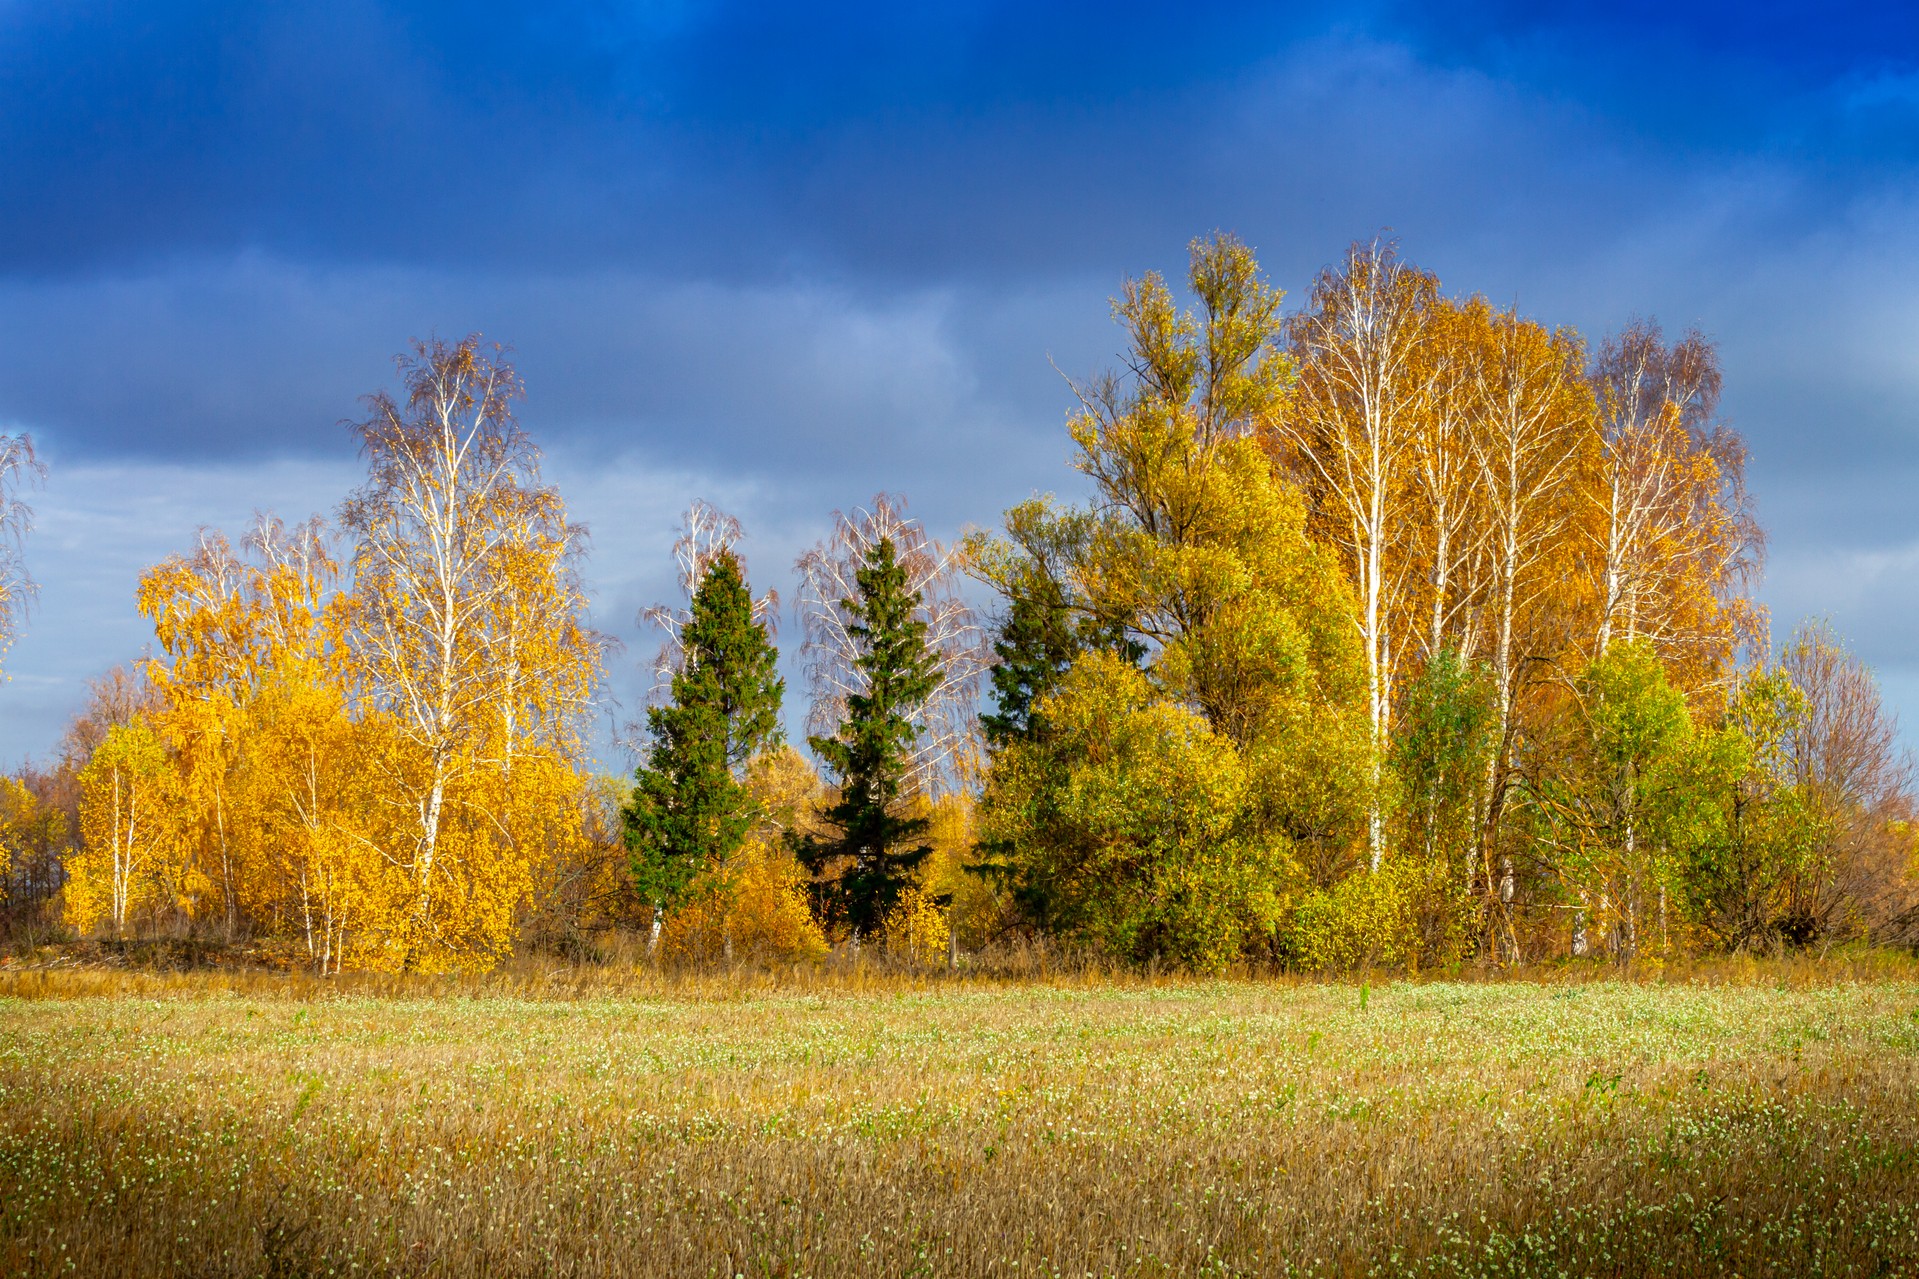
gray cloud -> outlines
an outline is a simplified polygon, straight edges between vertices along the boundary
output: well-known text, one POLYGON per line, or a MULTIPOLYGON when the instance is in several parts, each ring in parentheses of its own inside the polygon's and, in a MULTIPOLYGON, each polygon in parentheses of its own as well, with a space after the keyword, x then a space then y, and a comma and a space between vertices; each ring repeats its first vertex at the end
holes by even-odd
MULTIPOLYGON (((135 277, 10 286, 0 304, 42 319, 0 356, 0 374, 31 412, 12 421, 47 440, 52 466, 28 555, 43 597, 7 667, 16 674, 0 724, 0 759, 48 749, 93 674, 144 651, 152 632, 134 611, 134 586, 145 567, 189 544, 200 525, 236 530, 259 508, 292 518, 331 513, 362 473, 340 418, 359 392, 392 380, 385 357, 406 302, 445 318, 441 332, 460 332, 468 316, 517 320, 516 357, 531 389, 521 417, 547 452, 546 474, 592 533, 586 569, 595 625, 628 646, 610 672, 608 723, 636 713, 647 689, 640 668, 657 640, 634 625, 641 606, 674 596, 670 545, 687 502, 704 497, 743 517, 755 581, 791 596, 791 562, 826 531, 831 510, 862 505, 878 490, 901 492, 936 536, 949 540, 1037 488, 1071 487, 1063 466, 1066 387, 1047 363, 1045 334, 1062 310, 1081 309, 1092 322, 1062 325, 1064 359, 1087 370, 1107 361, 1087 347, 1113 345, 1096 290, 966 299, 949 290, 864 298, 838 286, 743 288, 610 276, 473 281, 424 272, 309 270, 251 255, 222 264, 201 261, 135 277), (108 378, 73 378, 95 351, 103 368, 123 342, 133 345, 108 378)), ((798 705, 798 666, 787 668, 798 705)))
MULTIPOLYGON (((46 594, 10 664, 0 751, 44 750, 85 676, 140 647, 132 580, 204 522, 231 526, 264 504, 291 515, 333 506, 358 474, 345 419, 411 335, 482 332, 511 342, 530 389, 524 419, 550 451, 552 475, 596 533, 587 570, 599 624, 630 641, 629 667, 651 650, 632 613, 671 590, 666 548, 686 499, 712 497, 747 519, 755 576, 781 588, 794 553, 824 531, 827 511, 898 489, 943 537, 1037 489, 1075 489, 1061 425, 1071 399, 1048 358, 1072 375, 1111 365, 1118 342, 1104 305, 1124 275, 1156 267, 1177 279, 1187 238, 1219 227, 1242 233, 1294 300, 1347 240, 1388 228, 1451 289, 1479 291, 1598 338, 1641 313, 1715 336, 1727 365, 1726 409, 1752 445, 1752 485, 1773 539, 1769 600, 1783 632, 1802 614, 1827 614, 1884 673, 1897 703, 1919 713, 1918 573, 1911 499, 1919 465, 1919 184, 1908 153, 1915 96, 1908 71, 1798 66, 1776 94, 1750 64, 1716 66, 1717 115, 1692 126, 1661 121, 1697 91, 1655 86, 1628 109, 1626 81, 1554 80, 1536 67, 1570 64, 1563 33, 1531 34, 1511 48, 1552 53, 1541 62, 1384 36, 1353 28, 1241 50, 1194 73, 1081 99, 1009 81, 973 100, 893 102, 886 84, 853 86, 849 105, 810 100, 755 125, 751 93, 712 121, 674 115, 674 91, 591 59, 513 83, 489 158, 521 166, 487 198, 429 166, 404 173, 439 193, 384 202, 397 171, 352 169, 394 107, 307 144, 256 149, 184 119, 182 137, 220 140, 228 172, 116 173, 169 206, 107 234, 63 195, 12 215, 101 251, 45 254, 0 280, 0 422, 41 434, 56 463, 28 558, 46 594), (591 99, 584 117, 540 112, 591 99)), ((424 139, 443 138, 464 119, 458 78, 428 78, 398 92, 424 139)), ((411 65, 405 26, 381 26, 347 81, 411 65)), ((643 690, 629 669, 614 690, 630 706, 643 690)))

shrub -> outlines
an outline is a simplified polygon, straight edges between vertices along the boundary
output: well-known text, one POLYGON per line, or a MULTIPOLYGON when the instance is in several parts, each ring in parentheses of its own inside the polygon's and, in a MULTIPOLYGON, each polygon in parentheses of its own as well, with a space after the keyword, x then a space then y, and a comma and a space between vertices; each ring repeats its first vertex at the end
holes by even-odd
POLYGON ((949 943, 949 926, 946 911, 930 885, 923 883, 907 890, 886 917, 882 927, 883 944, 888 953, 921 964, 932 964, 942 961, 949 943))
POLYGON ((1307 971, 1326 972, 1387 967, 1411 971, 1455 963, 1467 953, 1472 941, 1470 897, 1439 862, 1407 857, 1386 862, 1378 871, 1356 873, 1328 889, 1314 890, 1298 903, 1282 941, 1282 954, 1290 966, 1307 971))
POLYGON ((732 958, 742 953, 763 957, 791 958, 824 955, 828 945, 809 909, 807 899, 808 876, 788 850, 759 840, 749 840, 718 876, 713 876, 705 890, 667 917, 661 939, 669 955, 703 959, 732 958))

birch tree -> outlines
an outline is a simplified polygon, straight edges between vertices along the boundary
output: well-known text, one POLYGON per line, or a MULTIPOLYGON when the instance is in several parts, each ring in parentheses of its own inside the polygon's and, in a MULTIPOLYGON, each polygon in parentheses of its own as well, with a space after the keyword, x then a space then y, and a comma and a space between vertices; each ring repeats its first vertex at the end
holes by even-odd
POLYGON ((37 588, 25 565, 22 546, 32 527, 33 510, 20 496, 21 487, 43 480, 47 471, 37 456, 30 435, 0 433, 0 660, 4 657, 22 624, 37 588))
POLYGON ((147 723, 137 722, 111 727, 80 773, 82 850, 69 861, 66 891, 67 923, 84 933, 104 919, 117 937, 125 938, 135 915, 162 916, 182 907, 193 886, 180 874, 174 825, 173 769, 160 738, 147 723))
POLYGON ((1675 867, 1670 832, 1687 791, 1684 762, 1694 734, 1683 696, 1672 687, 1648 642, 1623 642, 1585 668, 1573 683, 1574 702, 1557 729, 1567 740, 1559 768, 1546 784, 1535 787, 1556 857, 1557 871, 1578 899, 1572 943, 1574 955, 1587 953, 1589 925, 1597 924, 1607 953, 1627 961, 1647 947, 1647 923, 1656 922, 1659 947, 1668 939, 1668 886, 1675 867))
POLYGON ((1381 770, 1386 755, 1396 670, 1412 638, 1408 605, 1416 588, 1415 522, 1409 519, 1421 420, 1427 399, 1422 356, 1426 327, 1437 296, 1437 279, 1402 262, 1391 244, 1354 245, 1341 265, 1321 273, 1305 310, 1288 327, 1299 383, 1274 425, 1281 458, 1299 475, 1315 511, 1314 530, 1340 550, 1357 595, 1356 624, 1365 663, 1370 730, 1372 805, 1367 826, 1371 867, 1377 871, 1384 851, 1381 770))
POLYGON ((181 816, 198 858, 220 886, 222 924, 230 941, 240 925, 240 875, 231 790, 244 735, 242 719, 258 672, 256 617, 247 570, 226 538, 214 530, 201 529, 193 553, 169 558, 143 575, 137 593, 138 607, 154 622, 157 639, 172 661, 150 660, 146 674, 166 708, 155 718, 174 750, 186 809, 181 816))
POLYGON ((1819 819, 1823 836, 1810 851, 1807 871, 1789 883, 1782 911, 1793 940, 1869 935, 1909 941, 1919 934, 1919 839, 1915 839, 1914 756, 1901 745, 1898 721, 1885 706, 1871 668, 1845 647, 1828 622, 1801 623, 1783 648, 1778 667, 1804 697, 1805 712, 1786 737, 1787 762, 1796 787, 1804 793, 1819 819))
POLYGON ((539 790, 516 787, 518 769, 548 780, 578 749, 578 726, 600 663, 599 643, 581 623, 585 600, 571 565, 584 533, 567 522, 559 494, 539 478, 539 452, 513 416, 523 388, 511 365, 472 335, 458 344, 421 343, 399 361, 404 397, 370 396, 370 416, 355 427, 369 463, 369 480, 343 507, 343 523, 355 539, 347 639, 370 708, 388 717, 399 748, 386 763, 390 790, 403 811, 402 836, 381 852, 410 885, 411 905, 401 946, 407 966, 485 965, 511 941, 513 912, 527 890, 531 852, 515 839, 512 803, 539 790))
POLYGON ((1564 653, 1568 594, 1577 587, 1567 550, 1568 529, 1576 513, 1574 494, 1593 439, 1589 398, 1580 375, 1584 349, 1571 330, 1549 330, 1511 310, 1497 311, 1478 299, 1468 309, 1481 334, 1470 373, 1482 427, 1475 435, 1481 489, 1487 512, 1489 662, 1494 682, 1497 742, 1489 773, 1481 849, 1481 887, 1504 927, 1509 956, 1518 958, 1510 908, 1515 890, 1513 865, 1505 853, 1495 868, 1494 852, 1511 784, 1522 681, 1564 653))
POLYGON ((146 669, 162 705, 154 717, 169 742, 180 788, 182 833, 206 875, 221 886, 221 922, 230 939, 241 926, 283 929, 291 921, 319 974, 339 972, 351 945, 348 920, 372 927, 381 913, 368 907, 369 886, 378 877, 367 815, 376 809, 362 727, 354 721, 339 635, 341 569, 327 528, 318 518, 293 527, 261 514, 237 546, 215 530, 202 530, 191 553, 170 557, 144 574, 137 597, 168 660, 150 660, 146 669))
POLYGON ((846 602, 859 598, 859 574, 882 541, 891 543, 893 558, 904 575, 904 592, 915 597, 914 621, 924 626, 924 643, 934 662, 934 686, 909 711, 915 734, 906 746, 905 788, 934 798, 957 789, 976 752, 978 689, 988 662, 987 642, 959 588, 960 553, 929 537, 921 524, 907 517, 905 501, 897 495, 878 494, 868 509, 834 513, 831 534, 799 557, 795 567, 801 581, 797 601, 803 636, 800 652, 810 694, 808 736, 833 739, 846 719, 849 698, 869 694, 869 681, 860 664, 863 649, 854 628, 859 621, 846 602))
POLYGON ((1417 641, 1421 660, 1430 663, 1448 651, 1467 659, 1478 652, 1482 636, 1488 522, 1482 498, 1475 433, 1480 423, 1475 411, 1472 346, 1476 331, 1469 308, 1442 298, 1432 309, 1425 324, 1419 384, 1423 395, 1413 447, 1413 500, 1407 508, 1415 543, 1412 599, 1422 598, 1423 637, 1409 623, 1407 648, 1417 641))
POLYGON ((262 516, 244 540, 251 576, 257 661, 246 718, 248 747, 242 797, 252 821, 252 910, 298 936, 315 971, 323 976, 340 972, 350 956, 367 957, 382 935, 380 924, 393 908, 380 900, 378 768, 378 725, 356 719, 350 672, 342 641, 343 573, 332 532, 317 518, 292 527, 262 516))
POLYGON ((1721 376, 1716 351, 1696 329, 1668 346, 1657 324, 1639 320, 1602 346, 1591 371, 1601 462, 1592 485, 1590 533, 1598 564, 1599 599, 1593 653, 1602 656, 1614 638, 1648 638, 1668 662, 1694 675, 1691 684, 1723 675, 1738 639, 1750 637, 1756 615, 1746 596, 1762 547, 1757 526, 1747 507, 1743 478, 1745 450, 1737 435, 1715 419, 1721 376))

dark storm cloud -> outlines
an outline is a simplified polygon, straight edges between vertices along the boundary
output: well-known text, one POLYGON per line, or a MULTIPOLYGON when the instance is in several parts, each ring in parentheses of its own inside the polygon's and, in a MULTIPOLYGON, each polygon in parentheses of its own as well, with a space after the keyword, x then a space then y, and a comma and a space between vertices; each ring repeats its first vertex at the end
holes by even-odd
MULTIPOLYGON (((565 23, 566 6, 540 10, 550 17, 488 13, 483 6, 431 6, 406 12, 362 0, 313 5, 207 1, 172 5, 83 3, 14 5, 0 20, 0 107, 9 123, 3 159, 11 176, 0 212, 4 263, 17 271, 55 271, 147 260, 160 253, 267 246, 295 252, 405 256, 509 255, 523 242, 520 205, 549 178, 621 140, 608 125, 610 58, 565 23)), ((606 150, 607 172, 620 180, 594 184, 604 196, 646 179, 631 157, 606 150)), ((555 213, 543 229, 560 231, 568 215, 555 213)))
MULTIPOLYGON (((1787 155, 1816 171, 1822 203, 1914 157, 1919 133, 1910 82, 1919 20, 1903 7, 1629 5, 1515 6, 1158 5, 418 4, 82 3, 0 10, 0 165, 0 268, 38 274, 145 263, 164 253, 255 250, 311 258, 570 270, 617 263, 668 274, 757 279, 781 271, 846 271, 912 278, 1087 270, 1212 221, 1221 204, 1283 197, 1347 206, 1369 159, 1402 157, 1393 140, 1472 122, 1454 115, 1459 81, 1514 87, 1505 109, 1567 127, 1561 161, 1578 169, 1595 136, 1641 162, 1694 165, 1725 152, 1787 155), (1347 99, 1250 130, 1234 114, 1270 78, 1323 59, 1330 89, 1367 90, 1366 51, 1430 71, 1440 96, 1349 126, 1373 104, 1347 99)), ((1461 164, 1422 186, 1441 207, 1496 189, 1498 174, 1443 146, 1461 164)))
POLYGON ((731 501, 765 539, 759 564, 779 570, 833 509, 899 488, 944 536, 1034 489, 1069 488, 1063 381, 1114 362, 1106 300, 1127 273, 1182 270, 1185 241, 1217 227, 1240 232, 1295 300, 1348 240, 1389 229, 1444 281, 1600 336, 1640 313, 1707 329, 1727 360, 1727 410, 1753 446, 1752 483, 1773 538, 1771 599, 1783 620, 1828 610, 1899 687, 1919 691, 1919 642, 1899 598, 1919 598, 1919 542, 1906 497, 1919 477, 1919 12, 1893 5, 1518 4, 753 4, 11 3, 0 3, 0 429, 33 429, 56 461, 35 567, 49 583, 41 612, 8 666, 38 701, 15 749, 43 749, 76 678, 140 642, 124 580, 208 521, 259 505, 326 508, 354 471, 347 419, 411 336, 479 331, 511 343, 530 387, 524 414, 599 532, 589 572, 609 628, 660 592, 674 509, 697 492, 731 501), (212 467, 218 493, 180 486, 212 467))
POLYGON ((1133 115, 1278 38, 1277 24, 1228 7, 1198 22, 1136 4, 1036 13, 1024 6, 911 6, 419 5, 405 8, 346 0, 321 6, 247 3, 17 5, 0 17, 0 111, 10 123, 0 157, 11 177, 0 203, 0 263, 17 271, 55 271, 145 259, 157 251, 262 248, 299 254, 560 266, 607 259, 757 271, 807 249, 832 254, 919 219, 860 215, 884 189, 904 181, 940 198, 950 166, 923 132, 961 144, 976 132, 1027 154, 1037 146, 1071 168, 1072 153, 1104 129, 1072 122, 1076 109, 1134 99, 1133 115), (848 164, 870 162, 870 179, 846 184, 848 164))
POLYGON ((136 276, 0 283, 0 315, 31 317, 0 350, 6 421, 36 429, 71 459, 221 460, 349 456, 359 396, 396 380, 390 357, 414 334, 511 336, 511 356, 529 386, 521 417, 547 444, 641 452, 664 464, 778 477, 791 484, 837 478, 870 491, 887 477, 930 465, 943 475, 984 475, 1028 456, 1022 434, 1039 426, 1047 470, 1065 450, 1056 433, 1067 388, 1046 362, 1049 350, 1078 372, 1106 363, 1112 343, 1102 285, 1011 295, 954 289, 901 290, 877 296, 823 283, 752 286, 661 279, 616 269, 572 276, 454 274, 441 270, 311 268, 250 254, 237 260, 192 261, 136 276))

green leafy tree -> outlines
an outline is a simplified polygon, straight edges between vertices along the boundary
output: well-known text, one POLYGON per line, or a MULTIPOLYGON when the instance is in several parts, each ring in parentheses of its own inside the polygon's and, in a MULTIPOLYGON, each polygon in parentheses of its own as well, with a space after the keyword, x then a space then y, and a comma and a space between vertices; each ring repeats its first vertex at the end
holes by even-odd
POLYGON ((1036 705, 1047 727, 1041 738, 1009 742, 995 762, 990 801, 982 807, 982 835, 1007 848, 1024 898, 1041 926, 1132 960, 1164 959, 1196 971, 1218 971, 1243 953, 1272 943, 1293 872, 1285 840, 1261 828, 1241 752, 1196 712, 1159 696, 1146 675, 1109 650, 1084 655, 1036 705))
POLYGON ((777 654, 762 623, 755 621, 753 603, 736 556, 724 549, 711 560, 694 593, 690 613, 680 632, 681 661, 671 681, 670 702, 647 711, 651 746, 646 763, 637 770, 635 791, 623 814, 633 882, 639 896, 659 914, 683 900, 702 878, 725 864, 747 838, 756 816, 744 776, 751 759, 779 743, 783 682, 775 673, 777 654))
MULTIPOLYGON (((1162 765, 1180 738, 1169 722, 1095 717, 1063 741, 1018 751, 996 755, 982 801, 982 847, 1004 863, 1016 894, 1036 920, 1078 919, 1079 881, 1092 874, 1117 894, 1160 894, 1183 857, 1203 900, 1222 904, 1204 938, 1172 945, 1158 926, 1065 925, 1135 955, 1164 954, 1198 967, 1217 966, 1220 945, 1263 943, 1276 905, 1304 881, 1329 883, 1354 865, 1368 805, 1368 748, 1352 595, 1333 556, 1312 543, 1298 490, 1276 474, 1258 440, 1286 393, 1292 372, 1279 340, 1279 294, 1264 283, 1246 246, 1223 237, 1193 244, 1189 285, 1199 307, 1182 312, 1159 276, 1130 282, 1113 309, 1130 338, 1129 378, 1107 377, 1076 387, 1083 410, 1070 423, 1078 468, 1094 484, 1095 505, 1079 512, 1031 502, 1009 511, 1005 536, 969 544, 975 571, 1015 604, 1027 597, 1100 626, 1117 626, 1144 666, 1136 685, 1186 725, 1205 728, 1214 775, 1233 778, 1231 806, 1210 810, 1232 837, 1218 843, 1159 834, 1159 780, 1179 775, 1162 765), (1058 816, 1095 760, 1106 778, 1105 811, 1068 820, 1058 816), (1123 722, 1139 728, 1138 748, 1121 754, 1098 738, 1123 722), (1218 865, 1220 857, 1242 859, 1238 870, 1218 865), (1073 832, 1103 831, 1092 844, 1073 832), (1137 804, 1129 819, 1114 809, 1137 804)), ((1064 626, 1044 617, 1022 665, 1002 675, 1045 716, 1081 663, 1105 661, 1099 649, 1068 655, 1064 626)))
POLYGON ((988 670, 995 708, 978 716, 987 748, 995 751, 1014 740, 1031 740, 1041 731, 1033 703, 1054 690, 1076 658, 1091 651, 1112 651, 1136 666, 1147 650, 1128 634, 1130 619, 1099 611, 1074 588, 1071 575, 1075 557, 1083 556, 1095 522, 1086 512, 1056 510, 1050 499, 1038 497, 1008 510, 1004 539, 972 538, 966 547, 970 571, 1004 592, 1009 604, 999 620, 993 642, 994 665, 988 670))
POLYGON ((1441 648, 1406 686, 1397 712, 1391 760, 1398 796, 1398 848, 1470 873, 1471 853, 1477 838, 1477 804, 1496 745, 1497 720, 1496 691, 1486 671, 1463 660, 1455 649, 1441 648))
POLYGON ((1648 640, 1614 642, 1575 682, 1579 713, 1565 717, 1559 768, 1535 778, 1529 790, 1545 817, 1560 880, 1575 896, 1573 952, 1581 955, 1589 949, 1588 927, 1597 924, 1606 948, 1614 957, 1627 960, 1643 949, 1647 923, 1657 925, 1661 944, 1668 942, 1668 891, 1675 873, 1673 840, 1694 799, 1685 766, 1698 750, 1684 696, 1674 688, 1648 640))
POLYGON ((1188 284, 1199 305, 1196 314, 1178 310, 1165 283, 1153 274, 1129 285, 1114 310, 1130 336, 1130 383, 1109 378, 1079 389, 1083 410, 1070 424, 1078 467, 1096 486, 1098 515, 1073 561, 1074 580, 1093 615, 1127 619, 1132 636, 1147 648, 1149 680, 1167 699, 1200 712, 1213 732, 1234 743, 1248 772, 1249 799, 1263 828, 1291 843, 1311 878, 1328 882, 1349 867, 1368 801, 1367 745, 1358 711, 1364 688, 1352 595, 1334 556, 1308 538, 1306 512, 1296 487, 1278 477, 1258 440, 1292 380, 1290 363, 1280 348, 1279 294, 1263 281, 1250 251, 1230 236, 1194 243, 1188 284))
POLYGON ((848 694, 846 715, 834 737, 809 737, 810 744, 838 783, 838 798, 822 815, 828 833, 795 838, 795 852, 816 874, 825 914, 857 938, 876 930, 910 882, 910 875, 931 850, 918 841, 928 827, 927 819, 900 813, 910 751, 918 732, 912 716, 938 685, 938 656, 927 644, 925 622, 916 615, 921 597, 910 587, 891 538, 882 538, 869 548, 855 577, 856 593, 842 601, 863 691, 848 694))
POLYGON ((1747 675, 1736 690, 1717 729, 1699 734, 1683 775, 1691 802, 1672 833, 1679 856, 1679 891, 1689 917, 1711 946, 1733 950, 1768 947, 1782 940, 1802 940, 1797 887, 1820 874, 1830 823, 1795 775, 1789 747, 1809 717, 1807 698, 1784 670, 1776 667, 1747 675))

